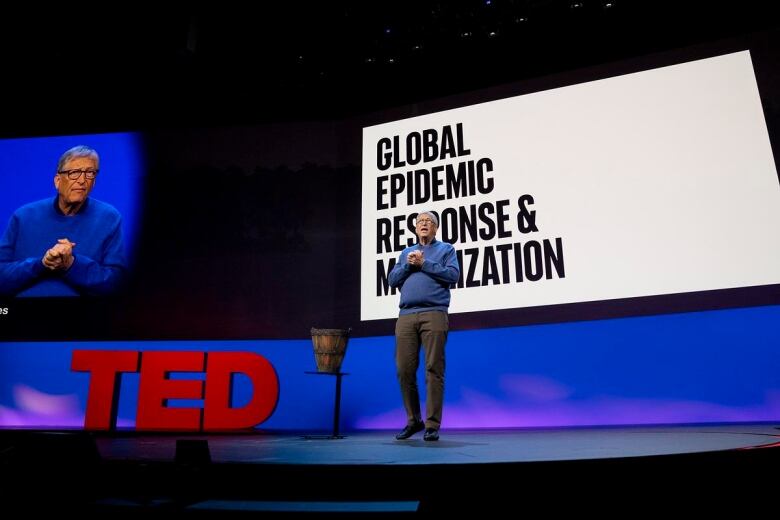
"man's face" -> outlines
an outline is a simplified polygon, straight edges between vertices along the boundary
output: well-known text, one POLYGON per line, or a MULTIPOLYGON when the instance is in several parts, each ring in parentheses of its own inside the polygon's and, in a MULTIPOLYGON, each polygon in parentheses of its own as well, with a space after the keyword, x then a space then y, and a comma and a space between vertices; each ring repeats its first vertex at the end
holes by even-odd
POLYGON ((424 238, 432 238, 436 235, 437 228, 435 224, 430 215, 424 213, 419 215, 416 221, 416 233, 418 237, 422 240, 424 238))
MULTIPOLYGON (((85 201, 94 185, 95 179, 87 179, 86 174, 82 172, 76 179, 70 179, 68 175, 63 173, 59 173, 55 175, 54 182, 61 200, 67 204, 76 204, 85 201)), ((70 160, 65 163, 60 171, 64 172, 74 170, 90 170, 97 171, 97 166, 95 160, 90 157, 78 157, 70 160)))

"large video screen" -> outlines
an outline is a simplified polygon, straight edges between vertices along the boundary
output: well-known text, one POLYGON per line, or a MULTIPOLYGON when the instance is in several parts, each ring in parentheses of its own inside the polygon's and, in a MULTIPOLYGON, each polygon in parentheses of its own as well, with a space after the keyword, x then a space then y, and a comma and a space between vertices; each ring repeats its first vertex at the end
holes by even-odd
MULTIPOLYGON (((112 207, 121 218, 123 283, 114 291, 35 292, 29 284, 5 291, 0 298, 2 339, 18 341, 307 338, 311 328, 351 328, 353 336, 392 335, 400 295, 387 285, 387 275, 403 248, 414 242, 414 219, 418 211, 434 211, 441 221, 437 237, 456 246, 461 275, 452 292, 452 330, 620 317, 779 303, 780 190, 772 148, 779 122, 773 72, 777 58, 768 46, 746 40, 671 52, 332 121, 292 122, 230 127, 151 128, 129 133, 0 139, 7 193, 0 205, 0 227, 8 234, 21 207, 46 199, 52 210, 59 191, 55 179, 80 184, 96 169, 89 196, 112 207), (82 144, 99 152, 99 166, 58 169, 63 152, 82 144)), ((21 258, 46 276, 67 276, 41 269, 48 250, 69 250, 76 260, 98 235, 87 233, 78 240, 59 228, 21 258)), ((2 262, 20 261, 6 242, 2 262)), ((9 285, 10 271, 0 271, 0 287, 9 285)))
POLYGON ((778 284, 780 273, 780 187, 749 50, 370 126, 364 129, 362 173, 361 319, 393 318, 398 312, 398 296, 387 280, 400 251, 416 242, 414 219, 418 212, 434 210, 440 219, 439 239, 456 245, 461 272, 449 311, 456 313, 574 303, 778 284))
POLYGON ((0 154, 5 165, 3 179, 8 189, 0 204, 0 221, 4 227, 0 239, 0 296, 7 298, 38 298, 112 296, 122 291, 132 267, 141 210, 141 186, 145 172, 145 161, 142 139, 139 133, 108 134, 0 140, 0 154))

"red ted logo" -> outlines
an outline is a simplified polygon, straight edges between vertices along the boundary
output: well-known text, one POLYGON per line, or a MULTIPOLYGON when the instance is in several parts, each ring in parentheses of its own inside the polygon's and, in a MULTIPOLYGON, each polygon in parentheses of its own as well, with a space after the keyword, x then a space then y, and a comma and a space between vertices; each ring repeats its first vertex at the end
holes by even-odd
POLYGON ((271 416, 278 402, 279 386, 277 374, 268 360, 258 354, 246 352, 203 352, 74 350, 70 370, 91 373, 84 427, 90 430, 109 430, 115 428, 121 373, 140 372, 140 379, 136 423, 137 430, 219 431, 252 428, 271 416), (239 409, 231 407, 233 376, 236 372, 248 376, 253 386, 253 395, 249 403, 239 409), (203 408, 171 408, 167 406, 168 399, 203 399, 203 408), (171 372, 183 372, 206 373, 205 380, 168 379, 171 372))

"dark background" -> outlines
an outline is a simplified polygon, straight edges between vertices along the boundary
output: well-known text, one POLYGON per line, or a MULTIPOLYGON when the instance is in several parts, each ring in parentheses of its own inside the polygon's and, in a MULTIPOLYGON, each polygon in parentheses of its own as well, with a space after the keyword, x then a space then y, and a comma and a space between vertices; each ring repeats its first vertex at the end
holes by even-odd
POLYGON ((215 126, 280 121, 339 119, 440 97, 776 28, 778 10, 774 2, 693 0, 477 0, 458 2, 419 0, 378 0, 370 2, 314 1, 267 2, 238 8, 226 2, 175 3, 153 9, 135 4, 88 7, 70 3, 66 6, 4 7, 0 46, 0 60, 3 64, 2 90, 6 104, 0 126, 5 136, 66 134, 168 127, 215 126))
MULTIPOLYGON (((494 1, 472 2, 296 2, 233 10, 226 7, 182 7, 166 12, 128 9, 113 15, 97 11, 56 8, 36 16, 10 13, 1 46, 6 69, 2 97, 8 102, 0 126, 4 138, 134 130, 145 134, 148 165, 142 223, 132 285, 122 298, 101 301, 72 299, 16 300, 0 334, 6 339, 190 339, 306 337, 311 327, 352 327, 356 335, 392 334, 393 320, 359 322, 361 128, 366 125, 750 48, 774 149, 778 147, 780 45, 775 8, 762 2, 556 1, 494 1)), ((647 298, 453 315, 454 329, 588 319, 780 302, 777 286, 647 298)))

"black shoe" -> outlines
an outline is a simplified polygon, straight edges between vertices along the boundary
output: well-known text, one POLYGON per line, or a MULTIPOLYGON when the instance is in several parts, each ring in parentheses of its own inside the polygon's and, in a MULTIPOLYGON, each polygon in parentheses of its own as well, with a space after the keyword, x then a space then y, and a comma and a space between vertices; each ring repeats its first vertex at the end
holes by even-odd
POLYGON ((425 431, 424 436, 424 440, 427 441, 438 441, 439 439, 439 433, 437 429, 429 428, 428 427, 425 431))
POLYGON ((408 425, 399 433, 394 437, 398 440, 403 440, 407 439, 416 433, 424 429, 424 423, 419 422, 412 425, 408 425))

